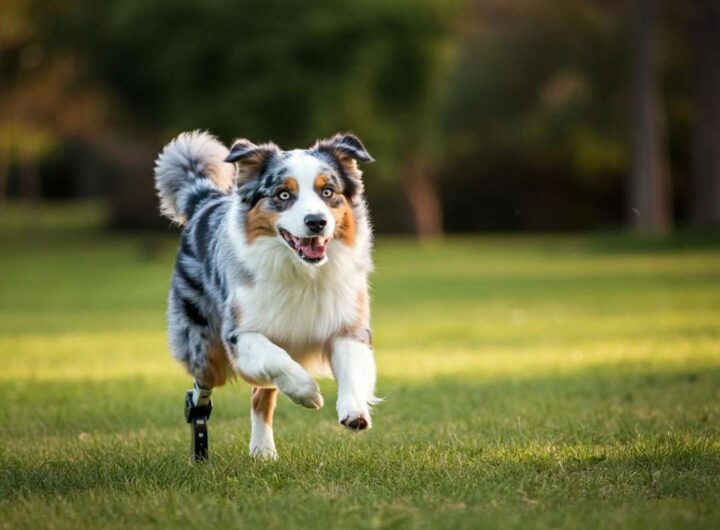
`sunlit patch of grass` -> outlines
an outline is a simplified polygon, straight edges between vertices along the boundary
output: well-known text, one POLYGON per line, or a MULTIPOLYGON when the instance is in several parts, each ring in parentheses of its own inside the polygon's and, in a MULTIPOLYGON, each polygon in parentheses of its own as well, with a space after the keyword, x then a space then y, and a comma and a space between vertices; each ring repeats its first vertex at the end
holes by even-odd
POLYGON ((245 382, 232 383, 217 391, 211 427, 211 462, 193 468, 189 463, 189 433, 182 414, 184 391, 191 381, 167 353, 164 325, 165 297, 176 242, 174 237, 109 235, 76 227, 62 210, 52 215, 70 220, 49 231, 40 223, 24 236, 19 221, 0 230, 0 242, 13 251, 0 254, 0 528, 312 527, 515 528, 713 528, 720 524, 720 252, 717 241, 680 236, 668 241, 647 241, 622 237, 462 238, 421 246, 405 239, 379 240, 373 288, 373 330, 380 377, 377 392, 386 399, 376 410, 374 429, 357 437, 343 431, 334 417, 335 384, 322 381, 327 407, 317 412, 302 410, 281 397, 275 423, 280 460, 273 463, 256 462, 247 457, 249 392, 245 382))

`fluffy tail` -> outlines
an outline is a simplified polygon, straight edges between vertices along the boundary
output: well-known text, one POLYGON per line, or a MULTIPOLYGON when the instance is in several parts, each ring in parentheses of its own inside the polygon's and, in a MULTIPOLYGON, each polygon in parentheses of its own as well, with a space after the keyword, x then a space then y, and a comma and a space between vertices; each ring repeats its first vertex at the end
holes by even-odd
POLYGON ((213 136, 206 132, 194 131, 183 133, 166 145, 155 162, 155 184, 160 200, 161 212, 168 217, 179 224, 185 223, 191 216, 200 196, 207 194, 227 193, 232 188, 234 177, 234 168, 232 164, 224 162, 229 150, 213 136))

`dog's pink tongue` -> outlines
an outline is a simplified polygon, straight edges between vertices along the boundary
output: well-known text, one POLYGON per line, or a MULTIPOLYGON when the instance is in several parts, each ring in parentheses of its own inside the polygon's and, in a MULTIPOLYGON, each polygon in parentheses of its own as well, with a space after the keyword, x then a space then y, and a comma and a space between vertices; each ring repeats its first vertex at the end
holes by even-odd
POLYGON ((310 238, 303 240, 302 250, 306 257, 313 259, 320 259, 324 257, 326 248, 325 242, 318 238, 310 238))

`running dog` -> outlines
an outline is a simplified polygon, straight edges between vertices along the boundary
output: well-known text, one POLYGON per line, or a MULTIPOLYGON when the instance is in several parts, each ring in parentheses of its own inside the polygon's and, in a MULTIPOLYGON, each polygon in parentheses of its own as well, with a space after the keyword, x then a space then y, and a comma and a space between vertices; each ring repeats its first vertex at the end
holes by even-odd
POLYGON ((195 379, 196 394, 207 397, 212 388, 223 385, 230 376, 238 375, 252 385, 250 454, 263 458, 277 458, 272 425, 278 390, 301 406, 319 410, 324 400, 312 375, 320 375, 330 369, 338 385, 337 411, 340 424, 355 432, 371 427, 370 409, 373 403, 376 372, 369 325, 368 275, 372 269, 372 234, 358 164, 373 161, 360 140, 351 134, 339 134, 305 149, 285 151, 272 143, 257 145, 245 139, 236 140, 229 150, 212 135, 197 131, 180 134, 163 149, 155 164, 155 182, 163 214, 183 227, 180 246, 171 280, 168 307, 169 342, 172 355, 183 364, 195 379))

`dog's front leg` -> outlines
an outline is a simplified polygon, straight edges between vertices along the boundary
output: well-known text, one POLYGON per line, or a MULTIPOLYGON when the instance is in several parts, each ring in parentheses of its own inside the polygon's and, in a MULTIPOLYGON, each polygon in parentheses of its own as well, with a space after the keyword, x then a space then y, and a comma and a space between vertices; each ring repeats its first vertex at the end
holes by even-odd
POLYGON ((354 338, 342 337, 333 340, 330 355, 331 367, 338 386, 337 412, 340 423, 352 430, 361 430, 371 427, 370 405, 378 401, 374 396, 376 373, 375 363, 371 347, 368 343, 354 338))
POLYGON ((317 409, 323 407, 323 399, 317 384, 306 370, 289 356, 287 352, 273 343, 262 334, 255 332, 241 332, 235 331, 226 334, 226 345, 231 355, 231 360, 234 370, 246 380, 257 387, 276 387, 296 403, 308 408, 317 409))
POLYGON ((277 398, 277 388, 264 388, 254 387, 252 391, 251 408, 251 428, 250 455, 264 459, 277 459, 277 454, 273 433, 273 416, 277 398))

